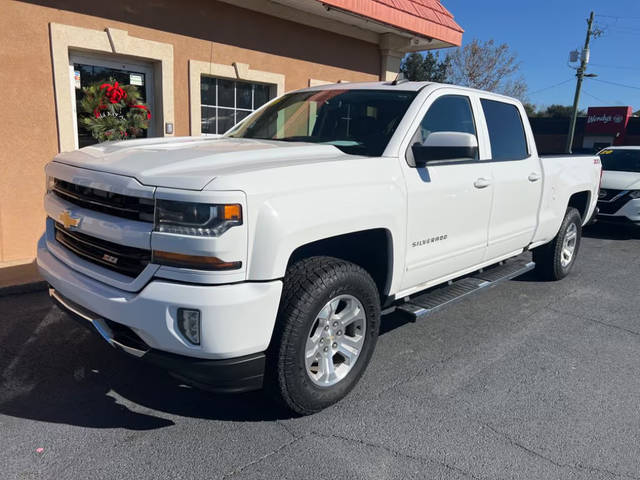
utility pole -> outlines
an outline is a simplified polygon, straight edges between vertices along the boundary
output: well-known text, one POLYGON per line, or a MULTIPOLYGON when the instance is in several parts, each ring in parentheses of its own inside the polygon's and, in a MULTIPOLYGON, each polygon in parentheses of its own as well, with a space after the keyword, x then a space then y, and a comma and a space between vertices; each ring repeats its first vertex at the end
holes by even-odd
POLYGON ((586 69, 589 59, 589 45, 592 34, 592 26, 594 18, 594 12, 592 11, 588 20, 587 19, 588 26, 584 48, 581 53, 581 63, 577 70, 576 77, 577 77, 577 81, 573 105, 572 115, 565 152, 568 153, 572 153, 572 148, 576 124, 581 88, 586 69))

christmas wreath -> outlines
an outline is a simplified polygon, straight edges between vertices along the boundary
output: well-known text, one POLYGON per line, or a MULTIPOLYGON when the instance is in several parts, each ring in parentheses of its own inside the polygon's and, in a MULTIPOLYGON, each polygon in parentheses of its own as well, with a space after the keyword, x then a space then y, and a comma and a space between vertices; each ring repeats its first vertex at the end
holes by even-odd
POLYGON ((121 86, 117 81, 110 80, 110 82, 99 82, 83 88, 84 96, 80 103, 81 114, 80 122, 98 142, 135 138, 148 128, 151 117, 151 113, 149 109, 141 100, 140 94, 136 86, 130 85, 121 86))

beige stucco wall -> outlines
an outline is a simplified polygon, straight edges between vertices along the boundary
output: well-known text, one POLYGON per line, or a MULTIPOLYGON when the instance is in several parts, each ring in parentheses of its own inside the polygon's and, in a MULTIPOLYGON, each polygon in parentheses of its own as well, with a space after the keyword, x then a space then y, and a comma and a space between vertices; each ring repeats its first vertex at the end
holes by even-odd
POLYGON ((4 0, 0 17, 0 83, 4 92, 0 105, 0 124, 2 128, 2 143, 0 149, 0 266, 32 261, 35 253, 35 245, 44 225, 42 202, 44 191, 43 166, 58 152, 59 146, 50 32, 50 23, 73 26, 104 32, 107 28, 126 32, 129 37, 172 45, 173 54, 173 117, 176 135, 188 135, 190 130, 189 65, 190 60, 223 65, 246 64, 253 70, 283 75, 285 91, 307 87, 311 78, 329 81, 370 81, 379 79, 381 57, 377 45, 242 9, 212 0, 184 0, 180 2, 156 2, 152 0, 141 0, 125 5, 118 2, 89 2, 82 0, 69 0, 21 2, 4 0))

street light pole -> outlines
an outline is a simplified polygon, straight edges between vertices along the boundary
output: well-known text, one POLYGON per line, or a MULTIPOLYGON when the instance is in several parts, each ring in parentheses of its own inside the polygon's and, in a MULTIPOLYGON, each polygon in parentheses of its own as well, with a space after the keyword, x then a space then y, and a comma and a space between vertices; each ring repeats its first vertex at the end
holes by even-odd
POLYGON ((577 117, 582 82, 589 59, 589 45, 592 32, 592 25, 594 18, 594 12, 592 11, 588 20, 588 28, 584 48, 581 55, 581 63, 576 73, 577 81, 573 105, 572 115, 565 152, 568 153, 572 153, 572 148, 577 117))

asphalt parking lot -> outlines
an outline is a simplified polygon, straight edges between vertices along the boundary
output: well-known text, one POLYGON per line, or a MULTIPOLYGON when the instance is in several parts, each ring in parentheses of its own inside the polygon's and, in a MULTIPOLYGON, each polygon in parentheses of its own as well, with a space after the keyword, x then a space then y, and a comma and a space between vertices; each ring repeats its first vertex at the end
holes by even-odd
POLYGON ((45 292, 0 297, 0 477, 4 479, 222 478, 457 479, 640 479, 640 233, 599 225, 587 230, 573 275, 559 283, 538 282, 529 274, 459 303, 419 323, 408 323, 400 314, 386 316, 377 350, 365 376, 350 396, 341 403, 312 417, 291 418, 257 393, 234 396, 219 396, 184 387, 166 374, 116 352, 52 307, 45 292))

